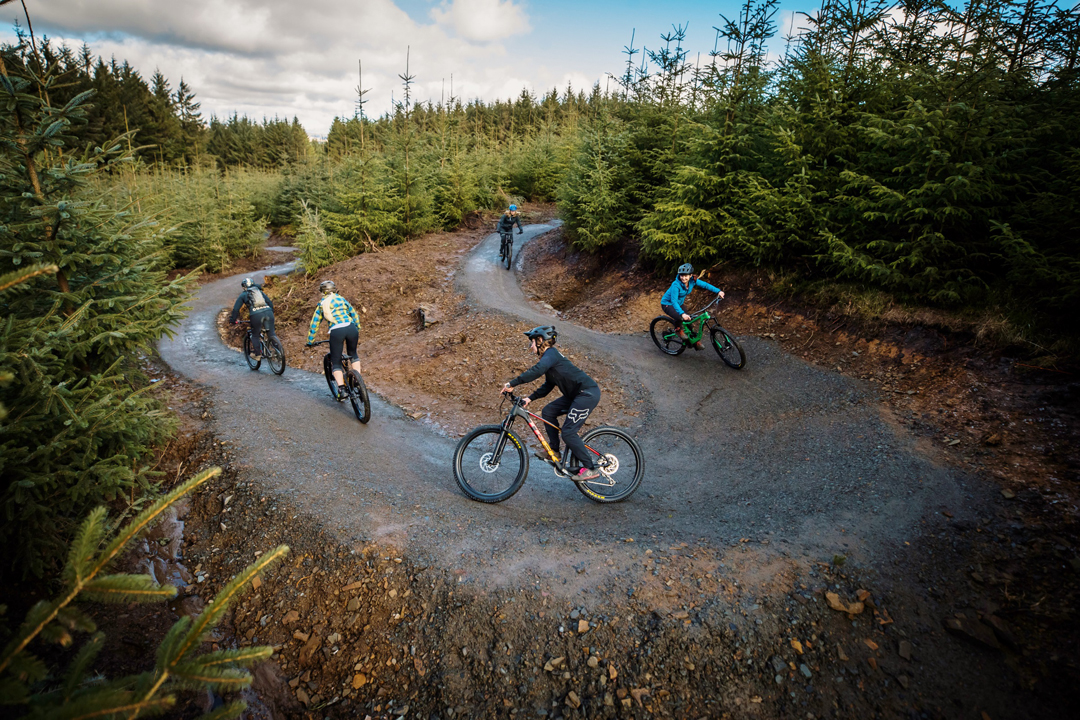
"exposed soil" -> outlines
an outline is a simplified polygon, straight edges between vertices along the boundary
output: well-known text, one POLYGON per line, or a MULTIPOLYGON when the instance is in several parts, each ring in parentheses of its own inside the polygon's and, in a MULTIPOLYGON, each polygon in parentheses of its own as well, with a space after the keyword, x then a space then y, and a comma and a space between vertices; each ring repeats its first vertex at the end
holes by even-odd
MULTIPOLYGON (((533 364, 523 332, 533 326, 496 312, 472 307, 465 295, 454 289, 454 273, 464 254, 490 233, 495 220, 484 219, 473 229, 450 233, 439 233, 351 258, 311 277, 272 278, 265 286, 275 303, 276 332, 285 349, 289 366, 320 374, 326 348, 305 349, 310 320, 321 294, 318 287, 325 278, 334 280, 340 294, 351 301, 359 313, 362 326, 358 352, 365 381, 369 388, 406 411, 411 417, 427 421, 454 437, 477 425, 500 421, 501 385, 533 364), (419 311, 422 306, 428 324, 425 329, 419 311)), ((628 399, 617 369, 610 362, 565 350, 567 356, 600 382, 606 395, 592 422, 621 425, 638 412, 628 409, 628 399)), ((218 318, 226 343, 239 351, 246 329, 226 327, 227 312, 218 318)), ((523 211, 524 222, 538 222, 550 217, 551 207, 523 211)), ((316 339, 326 340, 327 327, 324 322, 316 339)))
MULTIPOLYGON (((709 280, 729 291, 720 321, 738 335, 766 336, 812 361, 878 382, 896 422, 925 438, 925 451, 974 470, 1001 470, 1004 491, 971 522, 960 508, 941 508, 941 521, 866 562, 815 557, 779 532, 742 528, 747 536, 725 548, 643 532, 622 537, 620 553, 605 552, 615 537, 568 549, 558 527, 540 524, 526 532, 555 557, 575 557, 573 569, 522 564, 501 582, 404 553, 392 539, 352 541, 293 503, 268 491, 243 451, 207 437, 216 415, 212 404, 185 404, 194 450, 181 474, 212 463, 226 468, 222 479, 193 498, 179 559, 197 579, 181 590, 197 608, 257 553, 288 542, 293 552, 235 607, 216 641, 223 645, 273 644, 278 653, 259 674, 258 716, 350 717, 852 717, 1066 717, 1077 693, 1075 601, 1080 573, 1075 501, 1075 418, 1065 401, 1075 397, 1075 383, 1036 382, 957 344, 935 345, 935 334, 901 328, 857 332, 812 310, 764 302, 762 286, 711 276, 709 280), (575 575, 603 580, 569 592, 575 575)), ((485 230, 439 235, 349 260, 315 278, 274 283, 279 331, 291 361, 318 373, 321 355, 300 350, 321 277, 331 277, 364 314, 361 355, 369 385, 397 404, 453 433, 496 416, 498 385, 528 363, 516 321, 470 307, 450 278, 465 251, 486 234, 485 230), (402 333, 420 303, 436 308, 440 322, 419 332, 402 333)), ((562 249, 556 233, 524 246, 525 289, 578 324, 639 334, 657 312, 657 298, 666 284, 628 266, 602 275, 562 249)), ((578 357, 608 393, 615 381, 602 361, 578 357)), ((448 531, 482 533, 472 522, 438 515, 448 531)), ((636 392, 625 387, 608 407, 626 414, 636 392)), ((188 385, 168 375, 167 387, 188 385)))

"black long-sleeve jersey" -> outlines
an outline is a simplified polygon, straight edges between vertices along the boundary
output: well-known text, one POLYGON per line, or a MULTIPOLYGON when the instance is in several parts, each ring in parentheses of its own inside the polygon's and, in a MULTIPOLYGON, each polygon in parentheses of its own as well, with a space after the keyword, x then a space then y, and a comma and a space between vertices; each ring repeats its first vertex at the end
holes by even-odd
POLYGON ((501 233, 508 233, 512 232, 515 222, 520 230, 523 230, 520 217, 517 213, 512 214, 504 213, 500 218, 497 225, 497 231, 501 233))
POLYGON ((255 311, 269 309, 273 312, 273 304, 269 297, 265 295, 261 285, 254 285, 250 288, 246 289, 241 292, 235 303, 229 318, 229 322, 235 322, 239 317, 239 313, 242 307, 246 305, 250 313, 255 311))
POLYGON ((594 380, 553 347, 549 347, 543 354, 539 362, 509 382, 512 388, 538 379, 542 375, 546 376, 546 382, 529 395, 530 401, 545 397, 557 386, 565 397, 573 398, 583 392, 594 390, 599 391, 599 387, 594 380))

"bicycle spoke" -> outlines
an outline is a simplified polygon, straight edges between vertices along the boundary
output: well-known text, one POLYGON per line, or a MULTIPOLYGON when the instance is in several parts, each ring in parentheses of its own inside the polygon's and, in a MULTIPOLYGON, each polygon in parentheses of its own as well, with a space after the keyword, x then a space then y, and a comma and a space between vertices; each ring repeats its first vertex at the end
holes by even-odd
POLYGON ((475 430, 464 438, 457 448, 454 465, 455 477, 462 490, 471 498, 485 502, 498 502, 512 496, 520 487, 527 471, 527 458, 523 445, 515 437, 508 437, 500 454, 499 447, 503 432, 499 426, 486 426, 475 430))
POLYGON ((584 440, 588 449, 596 455, 595 461, 601 476, 595 480, 579 483, 579 489, 590 498, 599 502, 615 502, 629 497, 638 487, 643 476, 643 460, 640 450, 632 439, 624 432, 615 428, 599 428, 588 434, 584 440))

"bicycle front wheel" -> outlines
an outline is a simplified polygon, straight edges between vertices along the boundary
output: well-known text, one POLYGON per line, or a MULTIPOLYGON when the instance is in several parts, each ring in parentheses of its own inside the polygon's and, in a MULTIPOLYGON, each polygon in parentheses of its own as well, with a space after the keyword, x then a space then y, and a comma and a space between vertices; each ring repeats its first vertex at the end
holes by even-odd
POLYGON ((744 367, 745 363, 745 355, 741 347, 734 338, 726 330, 718 326, 711 329, 711 338, 712 344, 717 353, 726 365, 735 369, 740 369, 744 367))
POLYGON ((370 420, 371 412, 369 395, 361 375, 355 370, 350 370, 347 378, 350 401, 357 418, 360 422, 365 424, 370 420))
POLYGON ((277 375, 282 375, 286 366, 285 351, 280 341, 275 336, 267 342, 265 347, 266 357, 272 372, 277 375))
POLYGON ((671 318, 665 315, 654 318, 650 325, 650 333, 654 342, 659 349, 666 354, 676 356, 682 353, 687 348, 678 334, 679 328, 671 318))
POLYGON ((506 248, 505 259, 507 270, 511 269, 513 253, 513 242, 512 238, 507 240, 506 244, 506 248))
POLYGON ((243 347, 243 353, 248 366, 253 370, 257 370, 261 364, 261 360, 255 360, 251 340, 250 334, 244 336, 243 347))
POLYGON ((528 471, 528 456, 524 444, 513 432, 503 430, 502 425, 489 425, 476 428, 467 434, 459 443, 455 451, 453 468, 455 480, 465 495, 474 500, 486 503, 497 503, 512 497, 522 486, 528 471))
POLYGON ((339 402, 343 399, 337 396, 337 385, 332 372, 332 367, 329 355, 328 353, 324 358, 324 375, 332 398, 333 398, 339 402))
POLYGON ((575 482, 576 487, 587 497, 599 503, 611 503, 621 501, 631 496, 639 487, 644 475, 644 468, 642 451, 634 439, 620 429, 611 427, 601 427, 593 430, 584 435, 582 439, 588 449, 596 454, 595 462, 601 473, 600 477, 590 481, 575 482))

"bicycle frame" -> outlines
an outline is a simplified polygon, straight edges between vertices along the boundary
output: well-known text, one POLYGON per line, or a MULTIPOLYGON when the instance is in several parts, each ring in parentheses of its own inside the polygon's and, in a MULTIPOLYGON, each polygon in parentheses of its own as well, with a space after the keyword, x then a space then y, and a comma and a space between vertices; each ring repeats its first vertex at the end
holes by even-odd
POLYGON ((702 340, 705 334, 705 330, 709 325, 709 321, 716 322, 708 310, 721 299, 718 294, 710 303, 694 313, 686 313, 692 315, 691 320, 683 322, 683 326, 687 331, 688 338, 686 342, 692 344, 702 340))
MULTIPOLYGON (((494 458, 500 458, 505 448, 505 444, 513 425, 514 419, 518 417, 523 418, 545 450, 557 472, 562 475, 569 476, 562 468, 561 459, 556 455, 544 436, 533 421, 534 418, 552 427, 559 429, 558 425, 548 422, 540 416, 525 409, 521 404, 522 399, 510 393, 509 396, 513 404, 502 425, 504 432, 494 452, 494 458)), ((596 455, 598 459, 603 460, 604 456, 586 444, 586 448, 596 455)))
MULTIPOLYGON (((346 374, 350 373, 352 358, 348 355, 343 353, 341 359, 343 372, 346 374)), ((329 345, 329 340, 317 341, 319 342, 312 343, 310 347, 316 347, 325 344, 329 345)))

